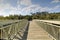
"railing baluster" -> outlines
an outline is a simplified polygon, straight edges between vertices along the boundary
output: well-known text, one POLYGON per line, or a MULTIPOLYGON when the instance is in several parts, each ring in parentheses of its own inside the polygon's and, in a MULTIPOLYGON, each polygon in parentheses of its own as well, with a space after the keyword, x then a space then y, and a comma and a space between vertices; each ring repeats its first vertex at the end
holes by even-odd
POLYGON ((60 26, 52 24, 52 23, 45 22, 41 21, 37 21, 37 22, 40 26, 41 27, 45 30, 47 31, 45 32, 47 32, 55 38, 52 39, 60 40, 60 26))
MULTIPOLYGON (((6 24, 4 24, 4 25, 0 27, 0 36, 1 34, 0 39, 13 40, 14 38, 21 29, 24 29, 25 31, 25 26, 27 25, 27 21, 25 21, 21 20, 23 21, 18 20, 20 21, 14 21, 13 23, 13 20, 10 24, 10 22, 6 24), (21 22, 21 23, 20 24, 20 22, 21 22), (3 33, 4 33, 4 34, 3 35, 3 33), (6 37, 7 37, 7 38, 6 39, 6 37)), ((7 21, 6 20, 6 22, 7 22, 7 21)), ((23 31, 23 33, 24 33, 24 32, 23 31)))

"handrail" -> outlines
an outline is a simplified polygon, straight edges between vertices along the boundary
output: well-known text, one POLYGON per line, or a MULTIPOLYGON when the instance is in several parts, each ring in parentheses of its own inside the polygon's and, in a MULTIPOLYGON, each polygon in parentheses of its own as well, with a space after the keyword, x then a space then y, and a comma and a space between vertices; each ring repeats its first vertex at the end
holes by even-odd
POLYGON ((60 40, 60 26, 59 25, 55 25, 54 23, 45 22, 41 21, 37 21, 37 22, 40 26, 41 27, 45 30, 47 31, 45 32, 47 32, 51 35, 57 40, 60 40))
POLYGON ((0 39, 5 39, 10 40, 8 39, 13 39, 14 37, 17 33, 17 32, 21 31, 19 30, 21 29, 26 25, 27 21, 22 21, 24 20, 20 21, 16 21, 11 23, 6 24, 1 26, 0 31, 0 39))
POLYGON ((16 23, 17 23, 21 20, 17 20, 12 22, 7 21, 8 23, 1 22, 3 23, 5 24, 0 25, 0 29, 1 28, 5 26, 10 25, 16 23))
POLYGON ((60 24, 53 23, 47 22, 39 21, 44 23, 50 25, 57 27, 59 27, 60 29, 60 24))

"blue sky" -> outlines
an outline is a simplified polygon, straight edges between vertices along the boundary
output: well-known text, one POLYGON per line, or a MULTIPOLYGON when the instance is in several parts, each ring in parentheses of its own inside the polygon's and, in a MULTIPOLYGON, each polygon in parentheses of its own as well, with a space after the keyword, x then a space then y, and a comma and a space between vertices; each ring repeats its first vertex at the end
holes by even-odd
POLYGON ((50 12, 60 12, 60 0, 0 0, 0 15, 7 16, 12 14, 12 15, 16 14, 20 15, 18 14, 27 15, 28 15, 33 12, 33 13, 36 12, 41 12, 45 11, 50 12))

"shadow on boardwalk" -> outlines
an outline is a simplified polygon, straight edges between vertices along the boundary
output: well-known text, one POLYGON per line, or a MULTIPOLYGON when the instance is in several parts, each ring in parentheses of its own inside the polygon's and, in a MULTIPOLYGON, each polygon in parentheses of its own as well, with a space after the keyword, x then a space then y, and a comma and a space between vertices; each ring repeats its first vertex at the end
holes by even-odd
POLYGON ((27 27, 21 40, 27 40, 28 31, 29 27, 29 22, 27 26, 27 27))

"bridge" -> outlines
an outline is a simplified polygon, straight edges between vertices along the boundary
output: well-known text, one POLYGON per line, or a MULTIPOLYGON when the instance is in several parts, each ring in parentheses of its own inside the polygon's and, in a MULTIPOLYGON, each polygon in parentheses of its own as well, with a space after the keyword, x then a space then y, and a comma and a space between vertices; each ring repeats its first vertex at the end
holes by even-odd
POLYGON ((12 21, 10 19, 10 23, 9 21, 5 23, 4 21, 3 26, 1 23, 0 30, 0 39, 7 40, 60 40, 60 21, 56 21, 46 20, 35 20, 27 22, 29 21, 26 20, 24 20, 20 21, 21 20, 12 21))

